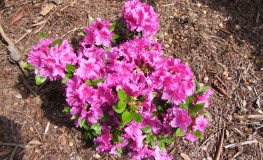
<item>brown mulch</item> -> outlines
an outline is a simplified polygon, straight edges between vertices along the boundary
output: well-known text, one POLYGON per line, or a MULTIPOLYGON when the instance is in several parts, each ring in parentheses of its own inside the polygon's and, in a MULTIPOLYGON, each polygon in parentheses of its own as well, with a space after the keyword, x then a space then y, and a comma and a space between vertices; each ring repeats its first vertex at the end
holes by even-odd
MULTIPOLYGON (((219 142, 223 140, 219 159, 255 159, 259 160, 263 158, 263 120, 249 115, 263 115, 263 51, 263 2, 259 0, 237 0, 233 1, 215 0, 144 0, 149 4, 153 6, 159 15, 161 26, 157 36, 158 41, 163 42, 164 50, 166 54, 175 56, 191 66, 199 82, 211 86, 215 91, 207 118, 210 124, 206 131, 204 138, 195 143, 190 143, 181 139, 177 139, 167 147, 171 155, 177 160, 183 159, 183 154, 187 155, 192 159, 199 159, 210 160, 215 158, 216 152, 220 149, 219 142), (237 117, 244 114, 246 117, 237 117)), ((62 111, 65 104, 63 97, 63 87, 58 83, 46 83, 40 87, 34 84, 34 76, 31 72, 29 77, 25 77, 19 66, 8 61, 7 42, 1 38, 0 47, 0 159, 7 159, 12 156, 16 159, 70 159, 74 160, 89 159, 119 159, 108 154, 96 152, 91 143, 84 140, 81 130, 76 129, 71 121, 66 121, 67 117, 62 111), (28 89, 28 85, 35 91, 36 96, 28 89), (30 146, 24 150, 25 145, 30 146)), ((124 4, 124 0, 8 0, 2 0, 0 8, 1 13, 0 22, 7 35, 23 53, 24 62, 32 46, 37 44, 39 33, 44 32, 51 36, 63 37, 75 44, 80 37, 79 32, 88 25, 88 17, 99 17, 113 21, 121 17, 121 8, 124 4), (53 9, 44 15, 39 14, 49 2, 53 4, 53 9), (24 17, 12 25, 9 23, 24 9, 24 17)))

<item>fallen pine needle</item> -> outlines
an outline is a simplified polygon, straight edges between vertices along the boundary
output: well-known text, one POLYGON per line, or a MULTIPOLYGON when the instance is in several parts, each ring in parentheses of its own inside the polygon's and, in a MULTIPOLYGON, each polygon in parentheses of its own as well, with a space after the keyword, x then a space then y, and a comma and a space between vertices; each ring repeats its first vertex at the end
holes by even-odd
POLYGON ((223 128, 221 130, 221 134, 219 144, 217 149, 216 154, 214 158, 214 160, 219 160, 221 152, 222 152, 223 141, 224 137, 225 127, 225 123, 223 120, 223 128))
POLYGON ((234 115, 234 118, 243 120, 246 119, 263 119, 263 115, 234 115))
POLYGON ((246 141, 238 143, 235 143, 227 145, 224 146, 225 149, 236 147, 238 145, 244 145, 249 144, 256 143, 259 141, 255 140, 250 140, 252 141, 246 141))

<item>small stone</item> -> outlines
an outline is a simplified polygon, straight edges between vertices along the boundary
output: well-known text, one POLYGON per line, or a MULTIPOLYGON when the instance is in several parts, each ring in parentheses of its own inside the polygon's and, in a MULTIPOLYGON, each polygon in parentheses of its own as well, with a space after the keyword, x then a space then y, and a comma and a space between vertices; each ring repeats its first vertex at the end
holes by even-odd
POLYGON ((72 141, 69 141, 69 145, 71 148, 74 144, 72 141))
POLYGON ((29 129, 31 130, 29 131, 32 131, 33 133, 34 129, 31 125, 29 129))
POLYGON ((56 4, 57 5, 59 5, 63 3, 65 1, 63 0, 50 0, 50 2, 52 2, 56 4))
POLYGON ((19 93, 15 94, 15 97, 19 99, 23 98, 21 97, 23 96, 19 93))
POLYGON ((13 105, 14 107, 18 105, 18 102, 14 102, 13 105))
POLYGON ((235 27, 237 30, 241 29, 240 25, 236 24, 238 25, 235 25, 235 27))
POLYGON ((197 3, 197 7, 201 7, 201 3, 197 3))
POLYGON ((205 10, 203 10, 203 14, 206 14, 208 12, 205 10))
POLYGON ((171 46, 169 44, 165 44, 164 46, 165 48, 169 48, 171 46))

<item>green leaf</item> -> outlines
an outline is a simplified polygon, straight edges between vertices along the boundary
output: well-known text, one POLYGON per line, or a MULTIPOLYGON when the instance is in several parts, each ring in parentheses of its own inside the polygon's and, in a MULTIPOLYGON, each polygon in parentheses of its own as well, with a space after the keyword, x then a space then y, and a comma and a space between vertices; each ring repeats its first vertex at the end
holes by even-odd
POLYGON ((92 84, 91 80, 86 80, 86 82, 88 86, 92 86, 92 84))
POLYGON ((186 109, 188 109, 188 105, 182 102, 179 106, 179 108, 186 109))
POLYGON ((100 135, 102 133, 101 128, 101 126, 99 122, 98 123, 92 124, 91 129, 93 129, 95 131, 96 135, 100 135))
POLYGON ((114 143, 115 141, 117 143, 122 141, 124 140, 120 137, 119 136, 122 132, 123 131, 115 130, 111 133, 111 137, 114 143))
POLYGON ((133 118, 132 113, 128 111, 124 111, 126 112, 122 113, 122 121, 123 123, 127 123, 131 121, 133 118))
POLYGON ((157 93, 158 92, 152 92, 153 97, 156 97, 157 93))
POLYGON ((200 89, 199 89, 197 93, 200 95, 203 95, 205 91, 206 92, 209 88, 212 88, 209 86, 205 86, 203 87, 200 89))
POLYGON ((142 122, 142 118, 141 114, 134 112, 132 114, 132 119, 137 122, 142 122))
POLYGON ((114 31, 116 24, 116 22, 115 22, 113 23, 112 24, 109 28, 108 27, 109 31, 112 31, 110 32, 114 31))
POLYGON ((42 32, 41 34, 40 32, 39 39, 48 38, 48 35, 42 32))
POLYGON ((123 29, 127 29, 127 27, 122 21, 118 20, 117 22, 117 26, 123 29))
POLYGON ((89 16, 89 22, 90 24, 96 21, 95 20, 93 17, 89 16))
POLYGON ((141 95, 136 98, 141 102, 144 102, 145 100, 145 96, 141 95))
POLYGON ((81 36, 86 36, 86 33, 82 31, 77 34, 81 36))
POLYGON ((37 67, 31 65, 27 62, 26 61, 23 65, 23 67, 29 69, 29 70, 33 70, 37 67))
POLYGON ((187 133, 183 131, 179 128, 178 128, 175 133, 176 136, 179 137, 183 136, 187 133))
POLYGON ((145 125, 142 129, 143 132, 146 133, 146 134, 151 132, 152 131, 152 127, 148 125, 146 127, 145 125))
POLYGON ((121 99, 118 103, 118 108, 123 109, 127 108, 126 107, 126 103, 122 100, 121 99))
POLYGON ((156 142, 155 138, 153 137, 150 142, 152 148, 155 148, 156 142))
POLYGON ((163 141, 161 140, 159 141, 158 142, 158 146, 162 152, 163 150, 164 152, 165 145, 163 141))
POLYGON ((118 133, 115 131, 117 130, 113 131, 111 134, 111 137, 112 141, 118 143, 119 142, 118 133))
POLYGON ((71 78, 72 78, 72 74, 71 73, 67 73, 66 75, 65 73, 65 77, 62 79, 62 83, 65 84, 68 79, 71 78))
POLYGON ((39 72, 35 77, 36 84, 39 85, 43 83, 44 83, 47 78, 48 77, 41 77, 39 72))
POLYGON ((85 130, 84 135, 85 139, 90 139, 91 140, 95 137, 91 130, 85 130))
POLYGON ((191 105, 193 100, 191 96, 188 96, 186 100, 186 104, 189 108, 189 105, 191 105))
POLYGON ((163 141, 165 143, 169 144, 174 141, 174 138, 173 138, 169 136, 164 136, 159 139, 159 140, 163 141))
POLYGON ((76 69, 76 67, 74 65, 68 64, 67 63, 66 68, 67 72, 70 73, 74 73, 76 69))
POLYGON ((70 113, 70 109, 71 107, 70 106, 66 106, 63 110, 62 112, 69 113, 70 113))
POLYGON ((119 107, 115 105, 116 106, 113 106, 114 111, 117 113, 123 113, 125 109, 126 108, 119 108, 119 107))
POLYGON ((83 125, 83 127, 85 130, 89 130, 90 129, 89 125, 85 122, 83 125))
POLYGON ((77 118, 79 116, 75 115, 72 115, 71 120, 73 120, 77 118))
POLYGON ((195 91, 198 91, 199 85, 199 83, 196 79, 194 80, 195 84, 195 91))
POLYGON ((120 89, 118 91, 118 98, 121 100, 126 101, 127 97, 127 95, 124 90, 120 89))
POLYGON ((118 146, 115 150, 115 151, 117 155, 117 156, 121 157, 122 151, 123 150, 119 147, 118 146))
POLYGON ((58 40, 54 40, 49 46, 49 49, 57 45, 58 45, 58 49, 60 47, 62 43, 62 39, 56 39, 58 40))
POLYGON ((119 35, 115 34, 114 33, 113 38, 115 40, 119 38, 119 35))
POLYGON ((83 119, 81 119, 78 123, 80 128, 82 128, 86 120, 85 119, 84 117, 83 119))
POLYGON ((104 112, 103 116, 99 118, 99 120, 105 121, 109 119, 110 117, 111 119, 111 117, 108 112, 104 112))
POLYGON ((144 141, 146 143, 150 143, 153 138, 152 135, 147 135, 144 141))
POLYGON ((201 103, 197 104, 193 106, 192 105, 189 109, 189 113, 192 115, 196 114, 197 113, 203 109, 205 105, 205 103, 201 103))
POLYGON ((96 87, 97 87, 98 82, 99 83, 101 83, 105 82, 106 78, 101 78, 103 79, 100 79, 93 81, 93 86, 96 87))
POLYGON ((196 132, 192 131, 191 133, 197 137, 202 139, 203 137, 203 135, 201 131, 199 130, 194 131, 196 132))

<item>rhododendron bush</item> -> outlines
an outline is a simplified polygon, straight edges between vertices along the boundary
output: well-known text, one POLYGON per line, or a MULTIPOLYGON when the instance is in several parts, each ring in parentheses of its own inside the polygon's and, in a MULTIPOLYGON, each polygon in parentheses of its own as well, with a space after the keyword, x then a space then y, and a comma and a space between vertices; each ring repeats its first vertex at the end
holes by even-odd
POLYGON ((68 105, 64 109, 75 122, 76 127, 83 127, 85 137, 94 141, 97 151, 104 152, 120 156, 124 154, 129 156, 133 159, 153 158, 158 159, 172 159, 165 150, 165 145, 171 143, 177 136, 193 142, 202 137, 209 122, 203 117, 210 102, 209 97, 214 92, 207 86, 198 89, 198 84, 190 67, 182 63, 180 59, 176 59, 171 56, 164 56, 161 43, 157 42, 154 37, 159 28, 158 16, 152 7, 137 0, 127 0, 122 10, 123 17, 119 21, 112 23, 97 18, 90 26, 84 29, 82 40, 77 51, 73 49, 67 40, 63 39, 48 38, 44 33, 40 34, 40 43, 33 47, 28 58, 27 68, 34 69, 37 84, 43 83, 47 78, 52 81, 60 79, 65 86, 65 97, 68 105), (118 29, 124 31, 128 37, 122 37, 117 34, 118 29))

